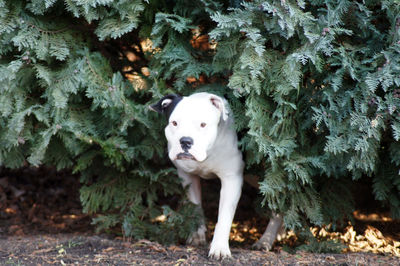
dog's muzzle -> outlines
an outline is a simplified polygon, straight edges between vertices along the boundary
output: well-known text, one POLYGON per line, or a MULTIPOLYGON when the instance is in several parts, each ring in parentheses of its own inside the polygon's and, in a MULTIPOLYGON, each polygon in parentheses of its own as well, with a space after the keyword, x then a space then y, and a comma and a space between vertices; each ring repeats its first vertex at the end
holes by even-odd
POLYGON ((194 141, 193 140, 191 137, 181 137, 179 141, 182 149, 185 152, 177 154, 177 159, 180 160, 196 160, 194 156, 193 155, 189 153, 189 150, 192 146, 194 141))
POLYGON ((185 153, 180 153, 177 155, 177 159, 180 160, 192 160, 196 161, 195 157, 191 154, 187 152, 183 152, 185 153))
POLYGON ((181 137, 179 141, 180 141, 180 144, 185 153, 188 153, 188 151, 191 147, 193 144, 193 139, 190 137, 181 137))

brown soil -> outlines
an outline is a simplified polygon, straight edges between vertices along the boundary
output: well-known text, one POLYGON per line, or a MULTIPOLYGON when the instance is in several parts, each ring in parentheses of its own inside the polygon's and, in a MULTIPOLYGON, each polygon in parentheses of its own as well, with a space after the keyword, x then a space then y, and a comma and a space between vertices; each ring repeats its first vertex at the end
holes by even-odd
MULTIPOLYGON (((355 213, 356 222, 354 226, 350 225, 341 232, 329 232, 322 228, 312 228, 312 232, 318 237, 336 239, 347 244, 348 248, 339 254, 318 254, 299 251, 293 254, 284 252, 283 243, 279 243, 272 252, 251 250, 251 246, 260 236, 266 225, 266 219, 257 216, 248 207, 252 198, 242 197, 231 235, 232 259, 217 261, 207 258, 207 247, 202 248, 180 245, 165 246, 146 240, 128 241, 118 237, 102 234, 96 235, 89 216, 82 213, 78 193, 80 185, 77 177, 67 173, 58 173, 50 169, 27 169, 16 172, 0 169, 0 265, 169 265, 400 265, 400 221, 392 220, 384 213, 370 213, 359 211, 355 213)), ((210 230, 214 225, 216 204, 208 204, 211 206, 204 211, 211 221, 208 225, 210 230)), ((250 188, 245 188, 244 195, 253 193, 250 188)), ((214 186, 219 184, 206 182, 205 186, 214 186)), ((295 237, 289 234, 288 243, 295 237)))
POLYGON ((51 235, 43 234, 44 235, 12 236, 0 240, 0 262, 19 265, 71 265, 75 264, 80 265, 249 265, 367 265, 400 265, 400 259, 390 256, 385 256, 366 253, 332 254, 313 254, 302 252, 290 254, 283 251, 277 252, 265 252, 236 248, 232 248, 232 258, 221 261, 210 260, 207 256, 207 249, 184 246, 173 246, 165 247, 156 243, 144 240, 132 243, 116 239, 110 239, 104 236, 94 236, 70 234, 51 235))

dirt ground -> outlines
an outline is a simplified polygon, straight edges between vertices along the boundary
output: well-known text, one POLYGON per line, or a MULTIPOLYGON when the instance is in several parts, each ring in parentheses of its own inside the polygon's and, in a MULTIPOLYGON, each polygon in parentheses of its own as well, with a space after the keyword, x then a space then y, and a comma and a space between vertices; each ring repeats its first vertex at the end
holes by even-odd
MULTIPOLYGON (((319 237, 336 239, 348 246, 340 254, 318 254, 301 251, 289 254, 284 247, 294 239, 290 234, 285 243, 278 243, 272 252, 251 250, 251 246, 261 235, 268 221, 259 217, 251 217, 248 206, 250 199, 243 197, 239 206, 231 234, 232 258, 221 261, 212 260, 207 257, 207 247, 194 247, 182 245, 165 246, 147 240, 131 241, 112 235, 94 233, 94 228, 90 225, 91 217, 82 213, 78 193, 80 185, 77 178, 67 173, 57 173, 50 169, 27 169, 17 172, 0 169, 0 265, 201 265, 400 265, 400 221, 390 219, 386 213, 371 213, 361 210, 354 213, 356 224, 348 226, 340 232, 329 232, 322 228, 312 228, 312 232, 319 237)), ((216 206, 212 206, 205 210, 207 218, 216 212, 216 206)), ((210 230, 214 224, 211 220, 208 225, 210 230)), ((208 239, 212 238, 210 232, 208 239)))
POLYGON ((207 249, 184 246, 173 246, 165 247, 156 243, 144 240, 136 242, 125 242, 119 239, 110 239, 105 236, 94 236, 70 234, 11 236, 0 240, 0 260, 2 264, 19 265, 120 265, 249 265, 367 265, 400 265, 400 260, 392 256, 385 256, 366 253, 326 254, 314 254, 302 252, 290 254, 283 251, 277 252, 265 252, 236 248, 232 248, 232 259, 217 261, 212 260, 207 257, 207 249))

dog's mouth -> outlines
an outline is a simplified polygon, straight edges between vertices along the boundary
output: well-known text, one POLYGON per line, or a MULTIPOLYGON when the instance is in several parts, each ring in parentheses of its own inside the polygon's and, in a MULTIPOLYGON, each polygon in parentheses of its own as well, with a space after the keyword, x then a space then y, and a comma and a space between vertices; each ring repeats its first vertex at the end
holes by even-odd
POLYGON ((196 161, 196 158, 191 154, 187 152, 182 152, 184 153, 179 153, 177 156, 177 160, 192 160, 196 161))

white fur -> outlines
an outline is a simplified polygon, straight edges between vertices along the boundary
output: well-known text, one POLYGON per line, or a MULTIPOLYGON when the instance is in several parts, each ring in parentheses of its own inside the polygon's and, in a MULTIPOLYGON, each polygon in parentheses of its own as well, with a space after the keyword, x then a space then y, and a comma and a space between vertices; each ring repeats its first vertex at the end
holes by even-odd
MULTIPOLYGON (((229 235, 236 207, 240 197, 243 180, 243 172, 244 164, 242 160, 242 155, 238 148, 236 134, 233 127, 233 119, 227 103, 224 99, 210 93, 198 93, 182 99, 176 106, 169 118, 169 123, 165 129, 165 133, 168 143, 169 157, 178 169, 178 174, 182 179, 183 185, 188 187, 188 199, 201 208, 201 189, 199 177, 207 179, 217 177, 221 180, 221 186, 218 219, 210 249, 209 256, 219 259, 231 256, 229 245, 229 235), (178 154, 184 152, 180 144, 181 137, 189 137, 193 139, 193 144, 188 151, 196 160, 186 160, 177 159, 178 154), (203 128, 202 123, 206 124, 203 128)), ((205 228, 204 224, 189 238, 188 242, 196 244, 205 243, 205 228)))

